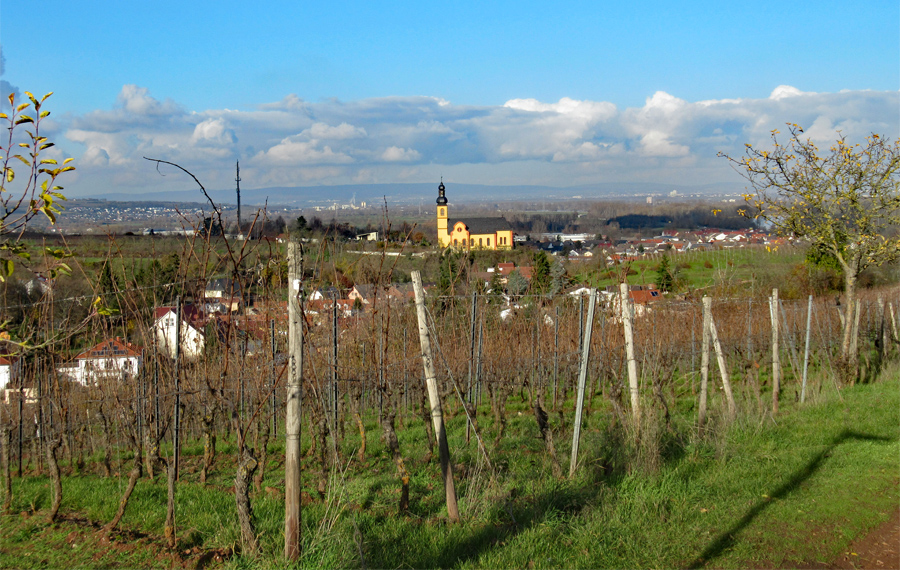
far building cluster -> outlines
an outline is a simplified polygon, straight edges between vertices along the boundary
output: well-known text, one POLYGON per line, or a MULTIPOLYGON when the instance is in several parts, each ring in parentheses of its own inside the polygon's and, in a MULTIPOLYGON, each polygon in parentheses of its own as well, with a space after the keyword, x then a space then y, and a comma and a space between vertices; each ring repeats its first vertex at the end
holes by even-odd
MULTIPOLYGON (((108 338, 79 353, 69 362, 56 368, 60 378, 84 386, 94 386, 113 381, 127 381, 140 373, 148 349, 171 358, 197 359, 215 342, 238 338, 244 354, 256 354, 271 346, 272 321, 280 321, 278 330, 285 331, 286 303, 254 298, 237 280, 222 278, 208 281, 200 298, 182 304, 155 307, 148 326, 150 347, 140 347, 121 337, 108 338), (230 329, 235 335, 224 334, 230 329)), ((451 216, 445 186, 441 181, 436 202, 437 237, 440 248, 463 250, 510 250, 515 246, 544 251, 553 262, 590 263, 606 266, 648 257, 758 244, 773 250, 786 241, 755 230, 729 231, 709 229, 681 232, 665 232, 650 238, 632 237, 613 241, 597 235, 549 233, 540 235, 540 240, 516 235, 506 218, 494 217, 456 219, 451 216)), ((304 290, 302 297, 304 314, 311 327, 321 325, 337 317, 344 326, 353 326, 356 317, 386 304, 410 303, 414 297, 411 283, 355 284, 348 288, 327 287, 304 290)), ((522 300, 509 284, 513 279, 520 285, 532 281, 534 268, 506 262, 490 267, 473 267, 471 276, 484 281, 479 289, 502 297, 504 301, 501 316, 505 318, 519 307, 522 300)), ((11 387, 31 399, 31 389, 21 388, 16 379, 22 374, 22 360, 0 357, 0 398, 7 402, 11 387)), ((662 298, 662 292, 652 285, 630 285, 629 294, 639 313, 649 304, 662 298)), ((46 293, 54 287, 52 281, 38 276, 24 284, 27 290, 46 293)), ((587 287, 562 285, 555 294, 578 296, 588 295, 587 287)), ((612 289, 600 293, 608 304, 617 303, 618 291, 612 289)), ((426 284, 426 293, 435 286, 426 284)), ((360 239, 372 239, 365 234, 360 239)))

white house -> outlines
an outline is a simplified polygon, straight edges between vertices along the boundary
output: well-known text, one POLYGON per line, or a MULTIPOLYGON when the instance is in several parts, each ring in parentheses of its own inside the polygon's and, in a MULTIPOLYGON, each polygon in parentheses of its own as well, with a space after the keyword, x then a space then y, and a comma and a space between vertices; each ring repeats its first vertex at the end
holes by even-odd
POLYGON ((242 290, 239 282, 228 278, 220 278, 212 280, 207 284, 204 295, 207 300, 214 300, 224 305, 229 311, 234 312, 240 309, 242 297, 242 290))
MULTIPOLYGON (((181 321, 181 355, 186 358, 197 358, 202 352, 205 345, 205 336, 203 332, 203 314, 195 305, 183 305, 181 321)), ((153 328, 158 350, 174 358, 176 350, 176 307, 156 307, 153 328)))
POLYGON ((76 356, 73 363, 59 368, 57 372, 69 377, 71 381, 87 386, 96 384, 105 380, 127 380, 135 376, 139 371, 142 365, 142 349, 117 337, 102 342, 76 356))
POLYGON ((21 360, 17 359, 11 359, 6 357, 0 356, 0 390, 5 389, 7 386, 14 378, 18 377, 21 371, 21 360))

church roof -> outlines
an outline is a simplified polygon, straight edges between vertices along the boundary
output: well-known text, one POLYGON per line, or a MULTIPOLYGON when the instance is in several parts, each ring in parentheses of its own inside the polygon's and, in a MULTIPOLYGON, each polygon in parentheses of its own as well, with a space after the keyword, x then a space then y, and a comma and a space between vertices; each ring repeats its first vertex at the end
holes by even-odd
POLYGON ((501 217, 486 217, 482 218, 468 218, 464 220, 458 220, 452 224, 454 227, 456 223, 461 222, 465 224, 470 234, 485 234, 512 229, 507 220, 501 217))

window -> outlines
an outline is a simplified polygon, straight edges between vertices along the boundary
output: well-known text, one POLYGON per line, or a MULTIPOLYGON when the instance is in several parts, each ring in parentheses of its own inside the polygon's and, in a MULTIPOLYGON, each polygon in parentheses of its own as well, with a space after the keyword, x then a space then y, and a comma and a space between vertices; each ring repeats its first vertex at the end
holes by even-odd
POLYGON ((483 238, 479 238, 478 242, 479 247, 483 246, 482 239, 483 238))
POLYGON ((491 238, 487 238, 487 246, 490 247, 491 245, 491 238))
POLYGON ((458 245, 458 240, 456 239, 453 240, 453 245, 456 246, 458 245))
POLYGON ((470 238, 469 243, 470 246, 474 246, 474 238, 470 238))
POLYGON ((439 216, 443 217, 446 216, 445 210, 444 208, 440 208, 439 211, 439 216))

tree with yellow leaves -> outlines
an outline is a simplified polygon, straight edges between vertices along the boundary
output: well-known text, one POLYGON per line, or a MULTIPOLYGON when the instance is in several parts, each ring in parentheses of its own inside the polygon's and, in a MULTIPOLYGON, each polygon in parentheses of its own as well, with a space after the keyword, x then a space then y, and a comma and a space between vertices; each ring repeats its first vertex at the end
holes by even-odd
POLYGON ((807 240, 813 246, 832 255, 843 271, 845 300, 844 323, 841 354, 844 379, 852 381, 858 376, 858 355, 850 348, 856 308, 857 283, 860 273, 870 266, 878 266, 900 259, 900 143, 875 134, 866 138, 865 144, 851 144, 840 132, 835 143, 824 153, 808 138, 803 138, 803 129, 795 124, 788 124, 789 141, 779 142, 777 129, 771 133, 773 148, 763 149, 747 144, 744 156, 736 158, 721 153, 750 184, 751 193, 743 195, 749 209, 742 211, 745 215, 766 220, 777 233, 807 240))

